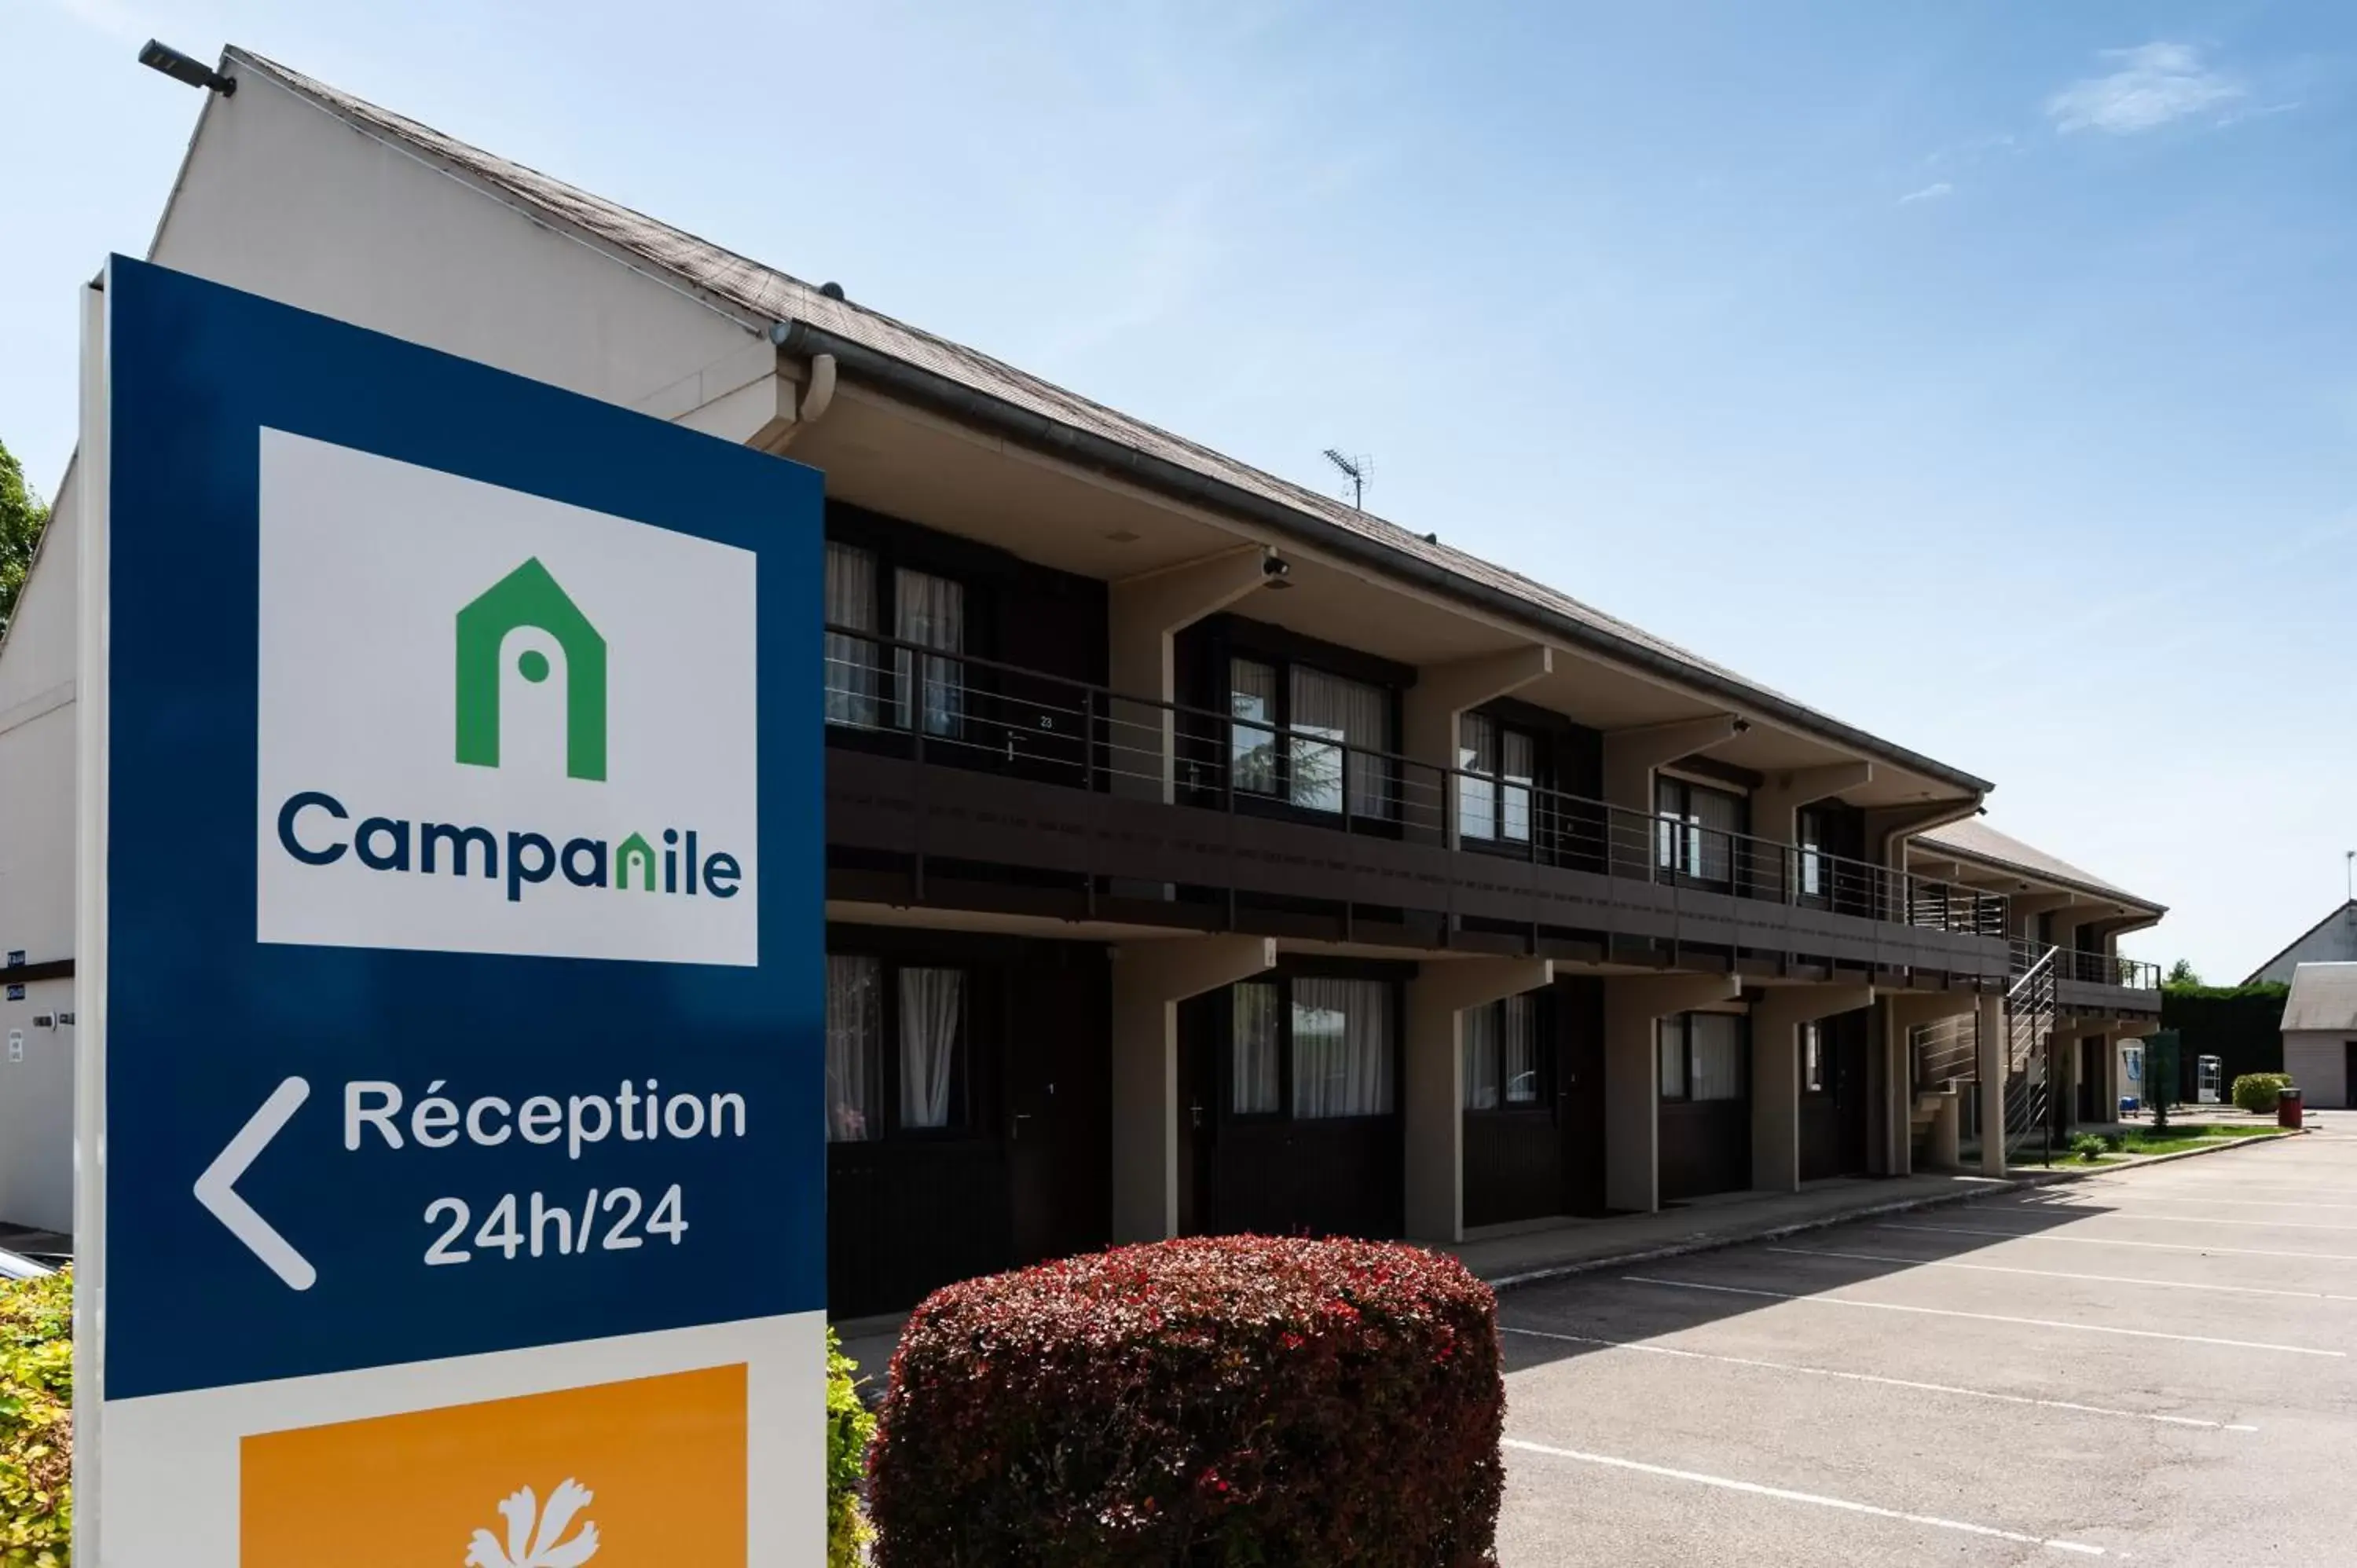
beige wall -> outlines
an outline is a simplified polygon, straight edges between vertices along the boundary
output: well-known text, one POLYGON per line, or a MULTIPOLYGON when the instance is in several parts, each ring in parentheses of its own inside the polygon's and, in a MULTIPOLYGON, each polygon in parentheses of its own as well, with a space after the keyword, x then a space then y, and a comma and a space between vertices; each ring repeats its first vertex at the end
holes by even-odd
POLYGON ((2327 1108, 2357 1107, 2351 1096, 2352 1086, 2348 1079, 2346 1045, 2357 1039, 2357 1031, 2286 1031, 2283 1036, 2286 1070, 2303 1093, 2303 1105, 2327 1108))

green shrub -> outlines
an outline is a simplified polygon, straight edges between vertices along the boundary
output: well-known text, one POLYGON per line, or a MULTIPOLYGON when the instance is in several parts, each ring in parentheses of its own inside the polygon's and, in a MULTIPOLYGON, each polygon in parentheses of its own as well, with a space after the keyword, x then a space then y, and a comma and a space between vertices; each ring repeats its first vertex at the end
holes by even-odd
POLYGON ((854 1375, 858 1366, 843 1353, 833 1327, 827 1331, 828 1371, 827 1402, 828 1450, 827 1487, 828 1523, 827 1568, 859 1568, 864 1546, 874 1537, 859 1495, 876 1422, 858 1396, 854 1375))
POLYGON ((2232 1084, 2231 1098, 2239 1108, 2255 1114, 2269 1114, 2276 1111, 2279 1091, 2292 1083, 2289 1075, 2278 1072, 2247 1073, 2236 1078, 2232 1084))
POLYGON ((0 1563, 14 1568, 60 1568, 70 1562, 72 1369, 70 1273, 64 1272, 38 1280, 0 1283, 0 1563))
POLYGON ((878 1568, 1472 1568, 1491 1563, 1503 1476, 1500 1449, 1504 1399, 1493 1294, 1453 1259, 1402 1244, 1243 1236, 1188 1239, 1129 1247, 945 1287, 917 1308, 895 1353, 872 1471, 878 1568))
POLYGON ((2108 1151, 2110 1146, 2103 1136, 2089 1133, 2082 1133, 2072 1138, 2070 1151, 2083 1162, 2093 1163, 2108 1151))

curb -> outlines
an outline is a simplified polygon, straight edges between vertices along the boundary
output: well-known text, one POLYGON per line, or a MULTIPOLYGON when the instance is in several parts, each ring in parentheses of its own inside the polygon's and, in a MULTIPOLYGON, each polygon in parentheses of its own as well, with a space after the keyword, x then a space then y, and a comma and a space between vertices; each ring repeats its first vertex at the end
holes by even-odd
POLYGON ((2131 1165, 2093 1165, 2080 1169, 2057 1169, 1984 1180, 1956 1192, 1930 1194, 1822 1216, 1736 1234, 1699 1235, 1669 1244, 1543 1267, 1484 1281, 1495 1293, 1621 1266, 1675 1258, 1755 1242, 1774 1240, 1869 1219, 1959 1204, 2012 1190, 2062 1185, 2099 1175, 2120 1175, 2152 1165, 2224 1152, 2245 1145, 2269 1144, 2294 1135, 2288 1129, 2273 1133, 2235 1139, 2212 1146, 2147 1157, 2131 1165))

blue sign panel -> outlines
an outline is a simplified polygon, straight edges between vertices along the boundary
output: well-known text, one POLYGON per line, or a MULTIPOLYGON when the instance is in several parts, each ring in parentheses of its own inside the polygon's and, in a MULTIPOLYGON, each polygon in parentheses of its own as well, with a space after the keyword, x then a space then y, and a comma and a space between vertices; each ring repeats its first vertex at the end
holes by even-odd
POLYGON ((120 257, 108 276, 110 538, 105 1012, 107 1400, 814 1312, 823 1308, 822 483, 814 471, 467 361, 120 257))

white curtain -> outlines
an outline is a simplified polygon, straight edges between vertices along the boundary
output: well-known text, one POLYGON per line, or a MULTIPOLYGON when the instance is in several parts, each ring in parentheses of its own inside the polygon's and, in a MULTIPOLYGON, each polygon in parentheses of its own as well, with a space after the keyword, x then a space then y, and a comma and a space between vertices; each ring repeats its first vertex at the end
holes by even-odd
POLYGON ((1501 788, 1501 832, 1504 840, 1527 843, 1531 839, 1533 787, 1535 783, 1535 746, 1531 736, 1508 729, 1500 736, 1501 788))
MULTIPOLYGON (((1802 1090, 1810 1092, 1823 1091, 1826 1087, 1822 1027, 1818 1023, 1810 1022, 1800 1025, 1802 1050, 1802 1090)), ((1915 1028, 1910 1028, 1910 1047, 1915 1046, 1915 1028)))
POLYGON ((903 968, 899 974, 900 1105, 899 1122, 903 1128, 940 1128, 951 1125, 952 1091, 963 1015, 963 972, 948 969, 903 968))
MULTIPOLYGON (((873 728, 879 721, 877 649, 864 639, 831 632, 824 635, 826 722, 873 728)), ((831 541, 825 546, 823 615, 828 623, 873 633, 877 621, 876 560, 869 551, 831 541)))
POLYGON ((1275 670, 1268 664, 1250 660, 1231 660, 1230 706, 1232 720, 1230 731, 1230 758, 1233 789, 1240 791, 1271 795, 1276 789, 1275 724, 1277 689, 1275 670))
POLYGON ((1706 882, 1723 883, 1731 881, 1733 866, 1733 843, 1729 835, 1740 831, 1744 801, 1740 797, 1695 786, 1688 790, 1689 820, 1697 826, 1694 875, 1706 882))
POLYGON ((1688 1015, 1692 1061, 1692 1098, 1697 1101, 1738 1100, 1744 1097, 1743 1020, 1734 1015, 1700 1013, 1688 1015))
POLYGON ((871 957, 827 955, 825 1064, 828 1141, 852 1142, 870 1140, 881 1136, 879 1050, 881 1028, 880 961, 871 957))
POLYGON ((1297 664, 1291 671, 1291 803, 1312 810, 1340 812, 1346 788, 1353 817, 1389 818, 1388 761, 1342 746, 1386 752, 1392 748, 1388 695, 1382 688, 1344 679, 1297 664))
POLYGON ((1238 1114, 1271 1114, 1280 1109, 1278 1084, 1279 988, 1268 983, 1243 983, 1233 987, 1232 1112, 1238 1114))
POLYGON ((1684 1017, 1661 1018, 1657 1024, 1657 1047, 1659 1062, 1659 1095, 1664 1101, 1684 1100, 1687 1096, 1686 1036, 1684 1017))
MULTIPOLYGON (((952 653, 964 651, 963 585, 952 580, 903 568, 895 575, 895 635, 898 639, 952 653)), ((928 735, 955 736, 960 732, 964 706, 961 667, 954 660, 896 650, 896 723, 906 728, 911 725, 912 686, 921 686, 914 694, 914 706, 928 735)))
POLYGON ((1495 780, 1497 729, 1493 722, 1482 714, 1468 713, 1460 716, 1458 758, 1458 827, 1461 837, 1489 840, 1498 837, 1498 787, 1495 780))
POLYGON ((1389 987, 1383 982, 1306 978, 1294 981, 1292 1013, 1294 1072, 1293 1113, 1299 1119, 1387 1114, 1394 1109, 1389 987))
POLYGON ((1499 1011, 1493 1006, 1485 1004, 1464 1011, 1460 1022, 1464 1085, 1464 1109, 1470 1111, 1494 1110, 1500 1102, 1499 1011))
POLYGON ((1535 1104, 1539 1099, 1539 1059, 1536 998, 1524 994, 1507 998, 1501 1004, 1501 1091, 1505 1104, 1535 1104))

